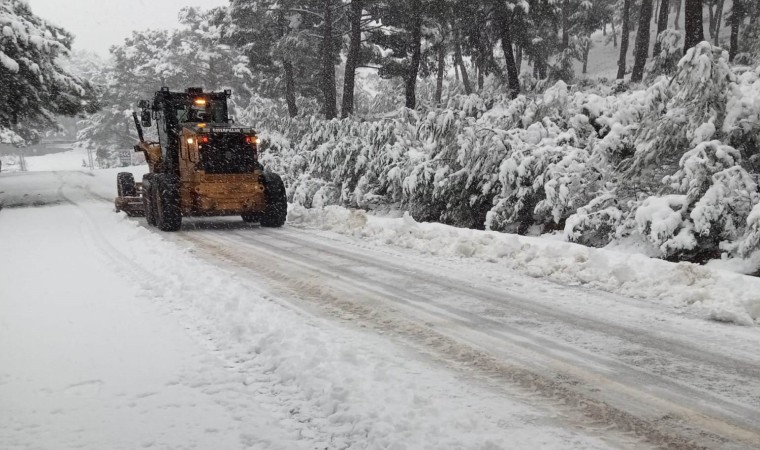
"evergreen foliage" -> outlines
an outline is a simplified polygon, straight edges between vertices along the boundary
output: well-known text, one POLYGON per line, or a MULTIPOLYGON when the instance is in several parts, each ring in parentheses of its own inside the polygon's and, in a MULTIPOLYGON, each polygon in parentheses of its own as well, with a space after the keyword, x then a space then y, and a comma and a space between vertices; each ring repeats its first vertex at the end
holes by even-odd
POLYGON ((46 130, 57 128, 56 116, 74 116, 97 109, 93 89, 87 81, 74 75, 63 67, 60 60, 69 54, 73 38, 70 33, 45 21, 32 13, 27 2, 20 0, 4 0, 0 6, 0 103, 0 141, 17 144, 37 141, 46 130))

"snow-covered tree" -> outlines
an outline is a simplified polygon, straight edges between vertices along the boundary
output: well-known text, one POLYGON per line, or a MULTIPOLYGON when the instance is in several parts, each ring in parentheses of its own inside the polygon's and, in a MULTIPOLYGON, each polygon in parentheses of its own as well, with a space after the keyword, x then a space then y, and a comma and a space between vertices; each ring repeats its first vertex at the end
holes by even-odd
POLYGON ((609 192, 604 192, 586 205, 581 207, 566 220, 564 231, 565 236, 570 242, 574 242, 589 246, 600 247, 607 245, 617 236, 617 232, 622 223, 624 215, 620 208, 617 194, 614 190, 609 192))
POLYGON ((313 2, 290 0, 232 0, 229 8, 228 17, 230 25, 225 32, 226 40, 238 48, 249 58, 251 71, 260 75, 262 83, 257 90, 258 94, 270 98, 284 98, 291 118, 299 114, 297 102, 298 96, 313 98, 320 94, 320 55, 312 35, 319 19, 313 14, 313 2))
POLYGON ((679 158, 688 147, 714 138, 717 130, 721 130, 726 116, 726 103, 734 86, 735 76, 728 64, 727 55, 722 49, 713 46, 707 42, 702 42, 689 50, 679 63, 678 71, 672 82, 663 80, 655 83, 659 90, 659 94, 652 97, 651 109, 641 124, 637 138, 636 152, 632 160, 633 166, 638 170, 650 164, 662 163, 679 158))
POLYGON ((718 141, 702 142, 684 155, 679 162, 679 171, 663 180, 676 194, 657 197, 649 197, 636 209, 635 218, 638 231, 661 251, 664 257, 691 255, 696 258, 715 255, 722 243, 726 245, 736 241, 744 235, 744 228, 751 211, 760 200, 757 185, 748 172, 740 166, 741 156, 737 150, 718 141))
POLYGON ((46 129, 56 128, 56 116, 74 116, 97 108, 92 88, 87 81, 72 74, 62 66, 61 60, 69 55, 73 36, 65 30, 51 24, 33 14, 27 2, 20 0, 6 0, 0 3, 0 106, 0 130, 4 130, 5 140, 18 143, 18 136, 27 141, 36 141, 46 129))
POLYGON ((671 29, 666 29, 657 36, 656 51, 647 73, 647 78, 654 79, 658 76, 663 75, 672 76, 678 69, 678 63, 682 57, 683 35, 682 31, 671 29))

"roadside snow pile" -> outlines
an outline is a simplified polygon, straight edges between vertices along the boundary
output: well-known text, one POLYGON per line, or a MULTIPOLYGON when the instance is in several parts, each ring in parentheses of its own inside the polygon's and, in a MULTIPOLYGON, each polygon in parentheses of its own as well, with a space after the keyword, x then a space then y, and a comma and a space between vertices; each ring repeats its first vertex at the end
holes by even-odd
POLYGON ((675 263, 649 258, 643 255, 623 253, 552 240, 520 236, 495 232, 464 229, 433 223, 418 223, 407 213, 403 218, 393 219, 371 216, 360 210, 351 210, 336 206, 311 209, 292 204, 288 217, 290 225, 307 226, 362 237, 372 241, 413 249, 421 252, 442 256, 470 258, 494 262, 536 278, 544 278, 564 285, 580 285, 630 297, 659 299, 673 305, 696 308, 709 319, 750 325, 760 322, 760 279, 685 262, 675 263))

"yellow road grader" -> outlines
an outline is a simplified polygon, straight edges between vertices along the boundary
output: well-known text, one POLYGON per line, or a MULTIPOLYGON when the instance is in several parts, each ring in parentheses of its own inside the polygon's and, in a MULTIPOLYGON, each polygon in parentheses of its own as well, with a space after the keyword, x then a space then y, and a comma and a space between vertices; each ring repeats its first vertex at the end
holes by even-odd
POLYGON ((260 140, 253 129, 234 125, 228 115, 227 101, 231 91, 205 93, 201 88, 190 88, 183 92, 172 92, 165 87, 156 92, 152 103, 142 99, 138 104, 142 114, 132 113, 140 140, 133 150, 144 154, 150 170, 142 179, 142 183, 136 183, 131 173, 123 172, 117 175, 116 211, 123 211, 132 216, 145 216, 148 223, 163 231, 175 231, 180 230, 183 216, 226 216, 237 215, 247 222, 258 222, 265 227, 280 227, 286 222, 287 204, 285 187, 279 175, 264 168, 259 162, 258 155, 260 140), (158 143, 144 140, 143 127, 151 127, 154 118, 157 127, 158 143))

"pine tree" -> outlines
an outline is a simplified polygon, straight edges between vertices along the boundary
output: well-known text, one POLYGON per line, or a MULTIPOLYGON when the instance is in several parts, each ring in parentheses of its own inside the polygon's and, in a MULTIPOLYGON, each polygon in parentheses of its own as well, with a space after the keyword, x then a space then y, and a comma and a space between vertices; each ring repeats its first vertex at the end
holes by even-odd
POLYGON ((581 47, 576 50, 580 54, 580 58, 583 65, 582 73, 587 74, 588 57, 591 49, 592 43, 591 35, 596 31, 605 26, 605 22, 610 16, 610 4, 605 1, 599 0, 583 0, 578 5, 571 18, 573 25, 572 31, 577 37, 578 42, 581 47))
POLYGON ((37 141, 44 131, 56 127, 56 115, 71 116, 98 109, 94 91, 89 82, 74 75, 62 67, 61 60, 69 56, 73 37, 66 30, 52 25, 33 14, 27 2, 22 0, 5 0, 0 5, 0 75, 0 129, 12 130, 14 134, 28 141, 37 141))
POLYGON ((320 75, 324 76, 320 57, 322 53, 313 49, 320 48, 312 36, 315 25, 321 21, 321 16, 313 10, 316 5, 313 0, 307 4, 298 0, 232 0, 229 9, 230 27, 226 30, 225 34, 230 43, 239 48, 249 57, 252 72, 261 74, 275 84, 263 95, 275 95, 275 90, 286 101, 290 117, 298 116, 297 96, 316 97, 322 92, 320 75))
POLYGON ((546 79, 548 75, 549 58, 561 45, 556 32, 556 11, 554 0, 531 0, 529 4, 529 14, 522 14, 516 17, 521 18, 516 29, 521 31, 516 40, 523 43, 526 55, 533 61, 534 69, 534 76, 539 79, 546 79))
POLYGON ((373 59, 379 66, 380 77, 389 78, 401 77, 404 81, 404 94, 406 108, 415 109, 417 105, 416 91, 417 79, 422 61, 423 25, 431 21, 431 10, 437 3, 433 0, 378 0, 370 9, 374 18, 383 26, 369 33, 369 39, 370 43, 384 50, 382 55, 378 51, 373 59))

